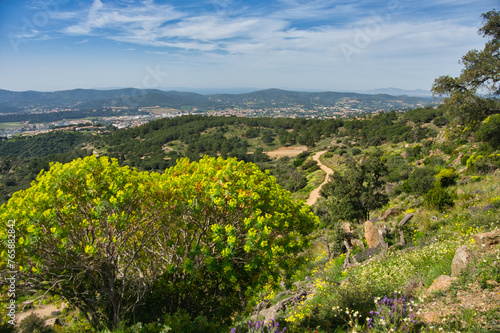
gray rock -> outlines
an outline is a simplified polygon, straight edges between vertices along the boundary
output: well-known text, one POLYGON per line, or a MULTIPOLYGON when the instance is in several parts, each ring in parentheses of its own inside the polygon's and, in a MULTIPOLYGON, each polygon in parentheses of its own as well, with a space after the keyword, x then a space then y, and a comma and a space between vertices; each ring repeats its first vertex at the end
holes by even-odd
POLYGON ((472 251, 470 250, 468 246, 465 245, 460 247, 456 250, 455 255, 452 261, 451 268, 451 276, 454 277, 460 276, 462 272, 466 269, 473 257, 472 251))
POLYGON ((383 220, 384 220, 391 216, 395 216, 399 215, 400 211, 400 209, 396 207, 394 207, 387 209, 381 216, 380 218, 383 220))
POLYGON ((257 318, 263 316, 266 323, 276 318, 279 313, 286 310, 290 305, 295 305, 303 299, 307 297, 307 291, 302 290, 297 294, 280 301, 276 304, 266 309, 262 310, 258 313, 257 318))
POLYGON ((346 222, 345 222, 341 224, 340 228, 346 233, 351 233, 351 227, 350 223, 346 222))

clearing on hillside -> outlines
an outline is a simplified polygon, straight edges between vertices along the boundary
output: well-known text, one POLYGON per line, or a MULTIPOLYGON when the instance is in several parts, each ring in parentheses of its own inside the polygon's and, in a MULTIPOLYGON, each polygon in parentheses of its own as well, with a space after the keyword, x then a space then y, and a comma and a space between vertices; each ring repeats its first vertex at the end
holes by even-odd
POLYGON ((274 158, 279 158, 285 156, 294 157, 307 150, 308 148, 305 146, 296 146, 294 147, 282 147, 272 151, 266 152, 265 152, 269 157, 274 158))

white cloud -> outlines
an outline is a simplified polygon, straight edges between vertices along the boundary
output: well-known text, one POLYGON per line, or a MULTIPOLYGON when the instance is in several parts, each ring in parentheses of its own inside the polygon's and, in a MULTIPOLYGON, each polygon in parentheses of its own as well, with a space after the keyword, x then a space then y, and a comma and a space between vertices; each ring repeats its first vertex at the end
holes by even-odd
MULTIPOLYGON (((125 34, 132 32, 142 31, 146 33, 158 28, 169 21, 178 19, 185 16, 169 5, 165 5, 155 4, 151 1, 145 2, 139 6, 135 5, 130 5, 119 8, 115 6, 102 3, 100 0, 95 0, 86 14, 79 12, 84 17, 78 23, 65 27, 61 32, 73 35, 100 35, 113 37, 113 34, 125 34)), ((63 17, 78 16, 71 12, 62 14, 63 17)))
MULTIPOLYGON (((55 13, 53 17, 66 25, 60 31, 64 34, 74 36, 96 36, 118 42, 132 44, 127 50, 141 50, 141 46, 155 47, 157 51, 146 51, 170 62, 200 64, 200 69, 207 64, 208 72, 220 67, 231 68, 230 73, 246 73, 238 76, 242 78, 261 75, 280 75, 289 79, 299 72, 310 81, 325 84, 330 80, 343 80, 355 82, 354 77, 373 76, 381 77, 391 72, 400 72, 401 77, 412 75, 424 77, 423 66, 430 67, 449 61, 456 67, 458 59, 467 50, 481 45, 481 39, 476 33, 478 27, 465 24, 461 17, 451 20, 433 14, 426 17, 413 17, 406 12, 406 3, 396 10, 388 11, 388 1, 373 8, 374 1, 355 2, 350 0, 281 0, 279 7, 274 3, 264 7, 240 8, 232 0, 209 0, 213 5, 200 10, 191 6, 178 7, 149 0, 140 2, 124 0, 118 1, 94 0, 92 4, 80 11, 55 13), (350 45, 354 51, 347 56, 341 45, 350 45), (373 6, 361 8, 368 2, 373 6)), ((192 65, 186 65, 185 71, 192 71, 192 65)), ((479 26, 479 16, 475 23, 479 26)), ((34 32, 34 37, 41 32, 34 32)))

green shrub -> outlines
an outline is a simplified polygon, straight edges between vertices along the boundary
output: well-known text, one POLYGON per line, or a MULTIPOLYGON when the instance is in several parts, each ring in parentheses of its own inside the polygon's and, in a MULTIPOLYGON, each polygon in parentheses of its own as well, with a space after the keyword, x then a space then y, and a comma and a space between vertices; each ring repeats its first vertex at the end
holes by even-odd
POLYGON ((468 170, 472 172, 476 172, 480 174, 485 174, 490 173, 500 168, 500 154, 493 154, 485 155, 479 154, 475 154, 469 158, 466 163, 468 170))
POLYGON ((483 179, 479 176, 472 176, 470 179, 471 182, 479 182, 483 179))
POLYGON ((180 310, 174 314, 170 315, 170 314, 165 315, 163 322, 165 325, 171 328, 171 332, 196 333, 216 333, 226 331, 228 331, 228 328, 223 326, 217 321, 208 321, 206 317, 202 316, 198 316, 194 318, 185 311, 180 310))
POLYGON ((358 155, 362 153, 362 150, 358 148, 353 148, 351 151, 351 152, 353 156, 358 155))
POLYGON ((424 160, 424 164, 425 166, 434 167, 441 167, 446 165, 446 162, 443 157, 435 155, 429 157, 424 160))
POLYGON ((409 176, 407 181, 403 185, 402 189, 406 192, 410 194, 424 195, 426 193, 431 189, 435 180, 434 175, 435 177, 435 172, 432 168, 428 167, 422 168, 416 168, 409 176))
POLYGON ((12 333, 16 332, 16 326, 6 322, 1 324, 0 325, 0 333, 12 333))
POLYGON ((403 180, 407 180, 413 168, 413 166, 406 161, 403 157, 399 156, 387 156, 388 179, 391 182, 398 182, 403 180))
POLYGON ((310 153, 307 151, 300 153, 295 159, 293 162, 294 166, 297 167, 301 166, 306 160, 310 153))
POLYGON ((494 149, 500 148, 500 114, 492 115, 485 119, 476 133, 476 135, 479 140, 487 142, 494 149))
POLYGON ((306 171, 307 173, 311 173, 315 171, 320 169, 320 168, 317 162, 313 160, 308 160, 310 161, 306 161, 302 166, 302 169, 306 171))
POLYGON ((45 324, 45 320, 33 313, 27 317, 22 320, 19 325, 19 329, 24 333, 51 333, 56 331, 51 327, 45 324))
POLYGON ((463 155, 461 158, 460 163, 461 161, 461 165, 465 166, 467 162, 467 160, 471 157, 468 155, 463 155))
POLYGON ((340 156, 344 156, 342 155, 347 154, 347 150, 344 148, 340 148, 336 149, 335 153, 339 155, 340 156))
POLYGON ((408 154, 408 158, 412 161, 421 158, 422 148, 422 146, 418 144, 414 145, 414 146, 406 148, 405 150, 408 154))
POLYGON ((434 184, 434 186, 425 196, 425 203, 431 208, 436 209, 442 212, 448 207, 454 205, 454 198, 452 194, 442 187, 439 181, 434 184))
POLYGON ((456 179, 457 181, 458 176, 455 169, 453 168, 445 168, 440 171, 435 177, 441 184, 441 186, 445 188, 456 184, 456 179))
POLYGON ((444 117, 438 117, 433 119, 432 123, 437 126, 444 126, 448 124, 450 122, 444 117))

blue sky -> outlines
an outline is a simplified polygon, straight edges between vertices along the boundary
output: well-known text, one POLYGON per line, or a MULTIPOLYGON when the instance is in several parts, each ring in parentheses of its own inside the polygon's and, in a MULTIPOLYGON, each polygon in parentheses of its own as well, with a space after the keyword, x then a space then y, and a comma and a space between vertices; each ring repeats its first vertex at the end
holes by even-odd
POLYGON ((359 0, 259 0, 253 1, 231 0, 147 0, 143 1, 121 0, 0 0, 0 89, 52 91, 79 88, 105 88, 128 87, 190 90, 194 91, 236 88, 353 91, 390 87, 429 90, 435 78, 444 74, 457 75, 460 71, 459 59, 470 49, 482 49, 486 41, 476 33, 481 24, 481 13, 500 7, 498 0, 465 1, 461 0, 359 0))

